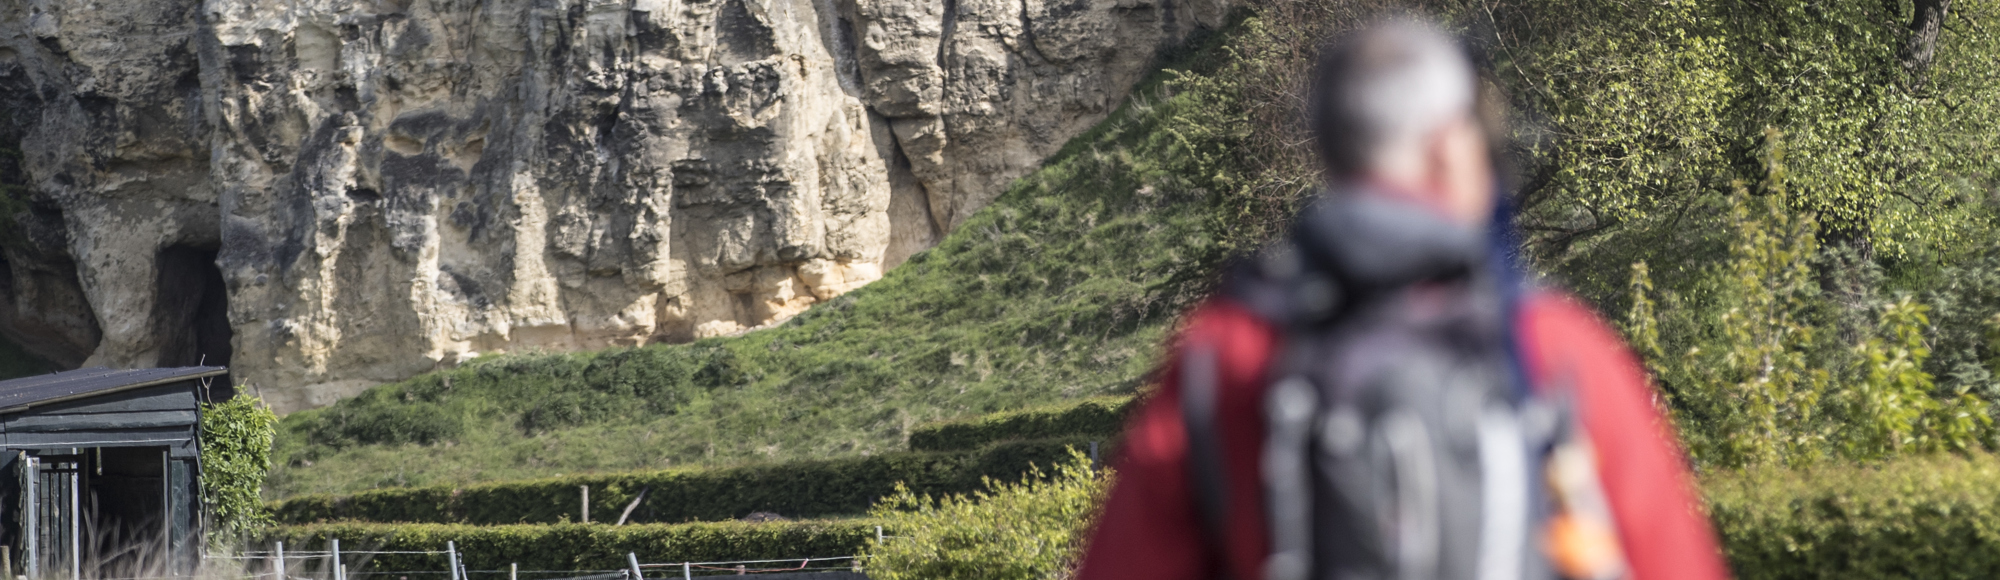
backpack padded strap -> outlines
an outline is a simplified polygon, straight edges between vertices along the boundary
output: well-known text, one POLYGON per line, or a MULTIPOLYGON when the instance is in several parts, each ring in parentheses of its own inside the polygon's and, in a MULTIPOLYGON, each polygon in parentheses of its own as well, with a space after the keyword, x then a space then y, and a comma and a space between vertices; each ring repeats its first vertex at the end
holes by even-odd
MULTIPOLYGON (((1189 475, 1203 532, 1211 547, 1225 546, 1228 495, 1225 466, 1221 456, 1221 445, 1216 425, 1219 375, 1219 363, 1215 349, 1208 345, 1195 345, 1187 350, 1182 360, 1180 372, 1182 418, 1188 440, 1189 475)), ((1227 567, 1218 565, 1218 571, 1227 567)))

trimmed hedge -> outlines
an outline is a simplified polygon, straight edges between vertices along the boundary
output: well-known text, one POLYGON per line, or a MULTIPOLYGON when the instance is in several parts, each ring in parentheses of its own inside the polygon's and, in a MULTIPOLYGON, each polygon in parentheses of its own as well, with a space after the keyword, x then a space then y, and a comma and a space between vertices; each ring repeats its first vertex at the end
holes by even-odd
MULTIPOLYGON (((1766 469, 1711 473, 1702 478, 1703 495, 1736 577, 1746 580, 1780 580, 1846 578, 1935 579, 2000 577, 2000 457, 1982 454, 1969 457, 1905 458, 1870 466, 1836 464, 1801 470, 1766 469)), ((502 569, 511 561, 528 570, 607 570, 621 568, 625 552, 635 552, 646 562, 701 561, 853 555, 871 540, 878 520, 854 519, 760 523, 727 522, 614 526, 591 524, 473 526, 469 525, 337 523, 277 527, 262 541, 283 540, 292 550, 321 550, 327 538, 340 538, 347 550, 436 550, 448 540, 458 543, 471 569, 502 569)), ((368 568, 375 570, 442 570, 443 556, 384 555, 368 568)))
POLYGON ((1906 458, 1866 467, 1840 464, 1797 470, 1766 469, 1708 475, 1702 485, 1713 521, 1721 535, 1728 558, 1739 578, 1762 580, 1838 578, 1932 579, 2000 577, 2000 458, 1980 453, 1969 458, 1950 457, 1906 458))
POLYGON ((965 419, 928 423, 914 428, 909 437, 909 449, 920 451, 947 451, 975 449, 1003 441, 1044 439, 1056 437, 1106 441, 1116 438, 1122 431, 1127 413, 1136 403, 1137 397, 1097 397, 1063 405, 1000 413, 965 419))
POLYGON ((494 525, 526 523, 553 524, 580 520, 580 486, 590 486, 592 522, 613 522, 643 488, 648 492, 628 523, 736 520, 755 512, 771 512, 790 517, 819 517, 865 513, 877 498, 892 494, 898 481, 923 494, 962 493, 982 489, 982 477, 1018 480, 1033 463, 1046 469, 1068 457, 1068 448, 1084 448, 1088 440, 1050 439, 1007 442, 968 452, 903 452, 864 457, 792 462, 705 470, 673 470, 581 475, 547 479, 491 483, 461 487, 439 486, 374 490, 346 496, 304 496, 271 504, 276 521, 291 524, 346 520, 494 525))
MULTIPOLYGON (((497 573, 474 573, 472 577, 503 578, 510 563, 518 563, 521 570, 618 570, 626 568, 626 553, 635 553, 643 563, 853 556, 875 537, 876 520, 854 519, 755 523, 727 522, 611 526, 602 524, 514 525, 485 526, 432 524, 340 523, 274 527, 263 536, 257 549, 266 549, 275 541, 283 541, 289 551, 326 550, 328 539, 341 539, 343 551, 443 551, 447 541, 455 542, 468 570, 501 570, 497 573)), ((385 571, 446 571, 448 558, 442 554, 377 554, 363 567, 359 554, 342 559, 350 566, 350 576, 385 571)), ((443 576, 417 576, 422 579, 435 580, 443 576)))

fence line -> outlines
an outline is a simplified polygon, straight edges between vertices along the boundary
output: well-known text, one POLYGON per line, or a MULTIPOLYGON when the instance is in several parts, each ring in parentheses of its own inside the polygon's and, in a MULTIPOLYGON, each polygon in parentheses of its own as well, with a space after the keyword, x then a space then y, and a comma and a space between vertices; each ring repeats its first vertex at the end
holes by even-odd
MULTIPOLYGON (((330 550, 314 551, 286 550, 281 542, 274 549, 245 551, 227 555, 202 555, 206 560, 272 561, 271 572, 250 572, 243 578, 283 580, 328 580, 324 578, 300 577, 285 573, 283 563, 332 558, 332 580, 349 580, 350 574, 381 576, 449 575, 450 580, 467 580, 470 574, 507 574, 508 580, 518 580, 518 574, 551 575, 569 575, 545 580, 646 580, 644 569, 666 569, 669 576, 659 576, 655 580, 666 580, 677 567, 683 580, 694 577, 697 571, 741 574, 808 571, 857 570, 857 556, 838 556, 724 561, 639 563, 635 553, 627 553, 628 568, 621 570, 519 570, 512 566, 507 569, 467 569, 464 556, 457 548, 454 541, 447 541, 445 550, 340 550, 337 539, 328 539, 330 550), (391 570, 371 569, 372 559, 357 570, 348 571, 345 560, 348 555, 446 555, 447 570, 391 570), (787 564, 797 561, 797 566, 751 568, 757 564, 787 564), (828 565, 845 561, 847 565, 828 565)), ((170 580, 193 579, 195 575, 99 579, 104 580, 170 580)), ((877 541, 887 537, 877 528, 877 541)))

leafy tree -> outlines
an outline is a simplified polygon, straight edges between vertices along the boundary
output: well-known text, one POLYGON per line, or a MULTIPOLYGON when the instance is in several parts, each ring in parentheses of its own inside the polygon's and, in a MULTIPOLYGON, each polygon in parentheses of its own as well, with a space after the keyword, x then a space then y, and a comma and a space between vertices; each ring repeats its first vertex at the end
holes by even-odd
POLYGON ((1824 225, 1823 236, 1900 257, 1915 248, 1955 243, 1964 232, 1960 208, 1975 182, 1992 176, 2000 109, 1989 97, 2000 85, 2000 73, 1990 63, 2000 52, 2000 39, 1977 31, 2000 23, 1990 6, 1951 7, 1947 1, 1822 3, 1797 0, 1753 2, 1521 0, 1474 12, 1473 26, 1496 54, 1495 70, 1523 117, 1521 136, 1529 169, 1523 199, 1542 254, 1560 254, 1581 237, 1609 233, 1626 222, 1677 217, 1743 174, 1755 174, 1765 126, 1782 130, 1791 158, 1792 208, 1813 214, 1824 225), (1964 26, 1946 26, 1945 14, 1964 26))
POLYGON ((1774 147, 1767 156, 1767 175, 1756 196, 1740 182, 1726 207, 1730 229, 1728 258, 1701 271, 1689 294, 1655 290, 1645 262, 1633 264, 1625 331, 1668 396, 1690 453, 1702 464, 1730 467, 1761 464, 1804 464, 1828 456, 1872 461, 1902 452, 1970 451, 1991 441, 1992 421, 1985 404, 1962 387, 1941 389, 1925 369, 1928 308, 1906 296, 1870 306, 1866 331, 1851 342, 1841 338, 1842 310, 1831 305, 1822 291, 1812 264, 1824 256, 1818 246, 1819 226, 1810 214, 1789 211, 1782 150, 1774 147))
POLYGON ((205 406, 200 415, 200 457, 202 466, 201 483, 203 498, 210 509, 209 533, 212 541, 222 542, 241 537, 271 522, 260 495, 264 480, 272 465, 272 449, 278 418, 259 398, 245 394, 239 394, 229 400, 205 406))
POLYGON ((1709 269, 1705 295, 1696 301, 1670 291, 1663 297, 1673 315, 1665 324, 1673 350, 1663 346, 1648 270, 1643 262, 1633 265, 1632 306, 1628 314, 1627 331, 1669 394, 1692 455, 1702 462, 1733 466, 1811 457, 1825 444, 1819 414, 1820 400, 1833 381, 1818 343, 1822 337, 1812 313, 1818 291, 1808 264, 1816 251, 1813 221, 1791 217, 1776 194, 1753 198, 1741 190, 1728 203, 1736 239, 1728 260, 1709 269))

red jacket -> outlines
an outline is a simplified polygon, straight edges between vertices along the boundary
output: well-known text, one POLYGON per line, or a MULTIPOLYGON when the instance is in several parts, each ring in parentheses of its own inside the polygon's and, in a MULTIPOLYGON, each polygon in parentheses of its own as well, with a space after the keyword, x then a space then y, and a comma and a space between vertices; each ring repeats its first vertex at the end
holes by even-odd
MULTIPOLYGON (((1234 580, 1259 580, 1268 545, 1258 464, 1265 433, 1262 405, 1266 368, 1276 350, 1277 333, 1272 326, 1239 304, 1220 297, 1193 311, 1165 368, 1178 368, 1178 354, 1196 343, 1214 349, 1220 362, 1216 412, 1218 432, 1229 492, 1224 546, 1219 550, 1205 539, 1192 495, 1176 373, 1164 373, 1159 390, 1137 410, 1128 428, 1117 467, 1117 478, 1080 567, 1079 579, 1213 580, 1222 566, 1234 580)), ((1582 422, 1598 453, 1601 484, 1617 520, 1617 530, 1634 580, 1720 580, 1728 576, 1714 535, 1695 498, 1686 465, 1636 359, 1588 309, 1560 293, 1538 292, 1524 300, 1515 325, 1527 373, 1534 384, 1569 384, 1577 391, 1582 422)))

